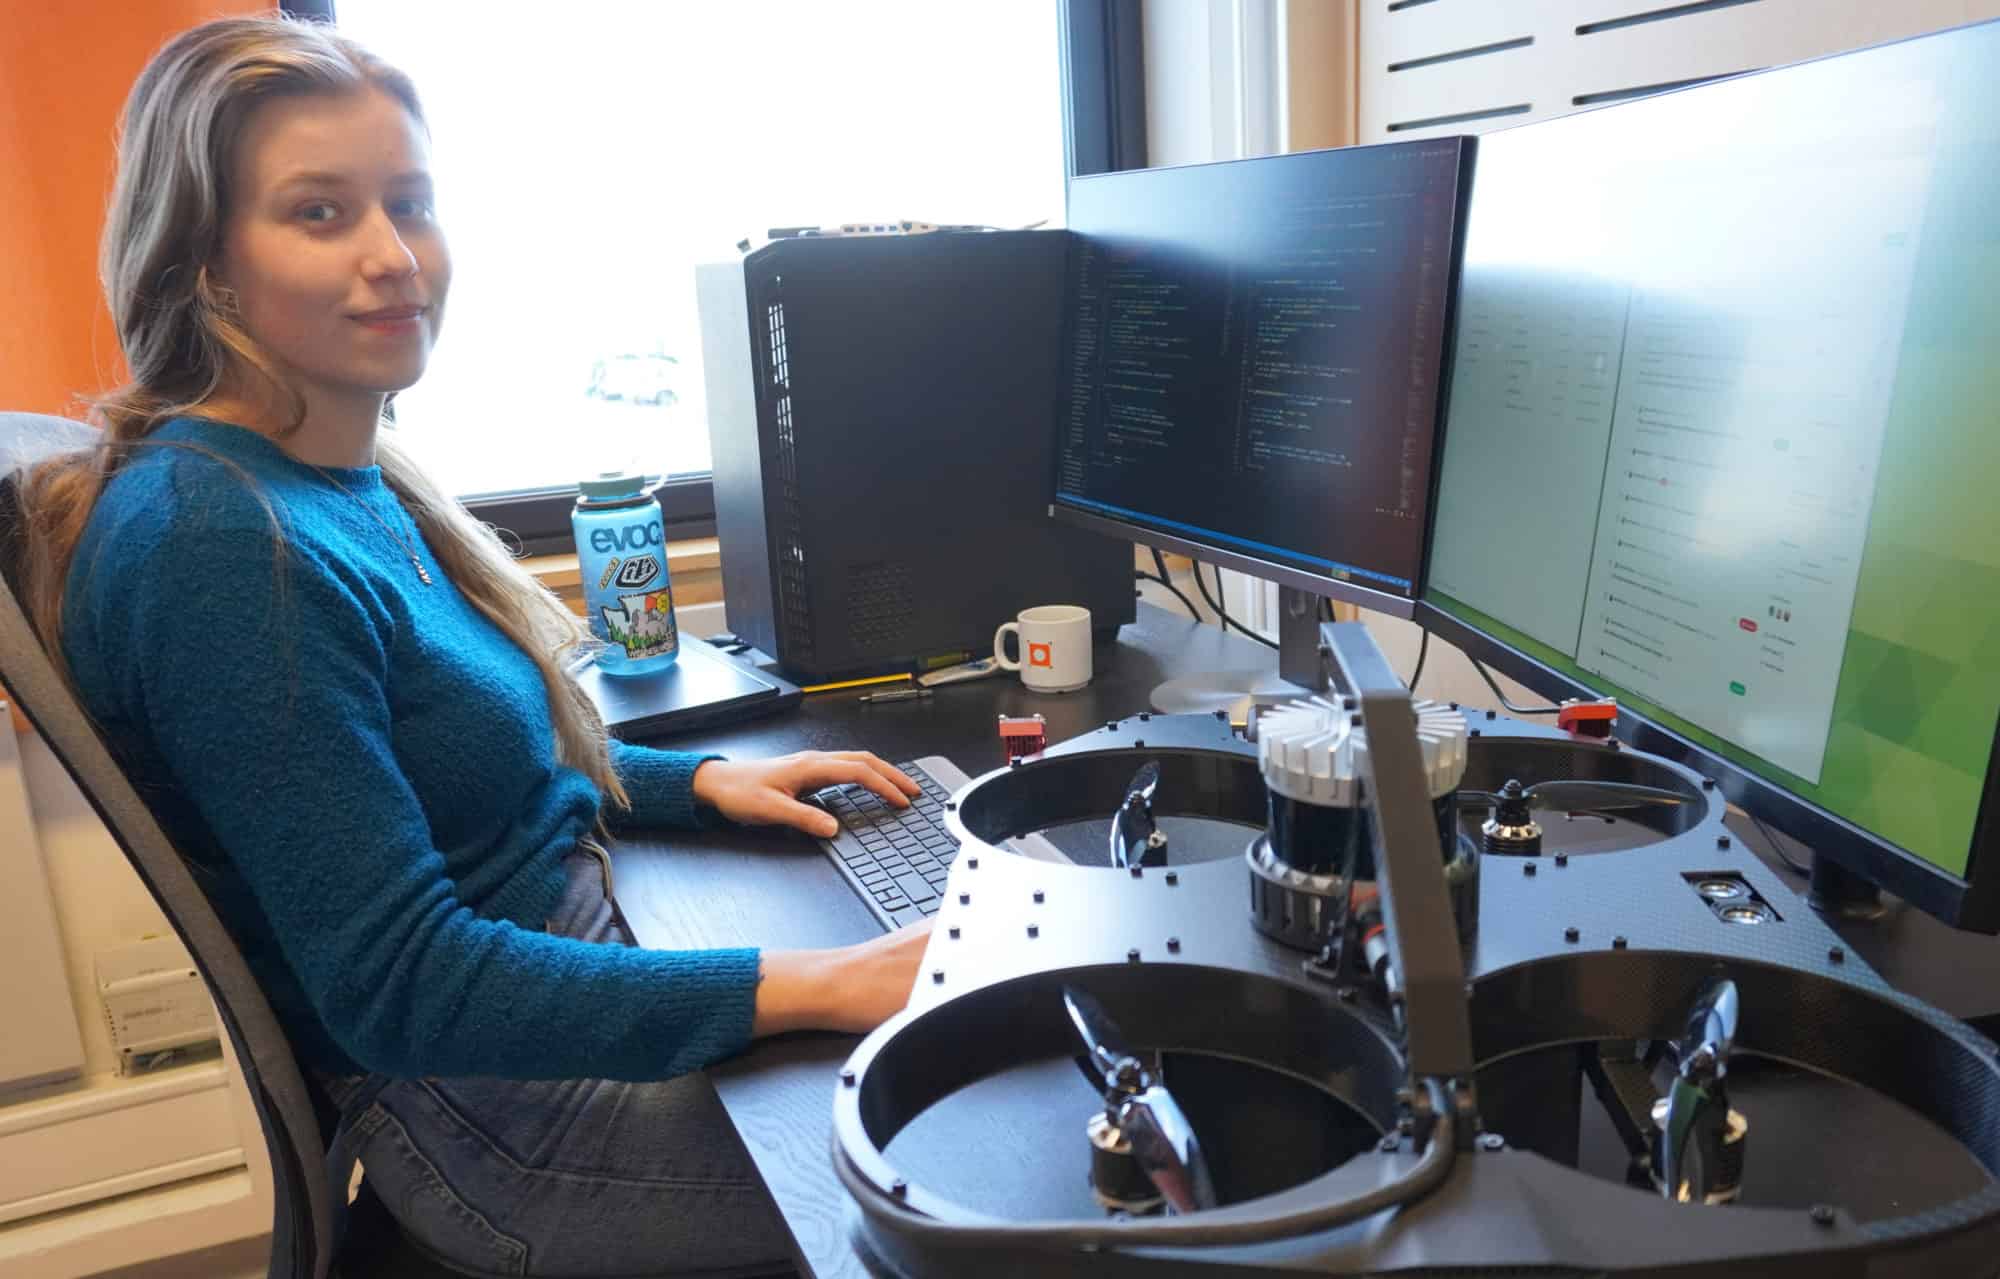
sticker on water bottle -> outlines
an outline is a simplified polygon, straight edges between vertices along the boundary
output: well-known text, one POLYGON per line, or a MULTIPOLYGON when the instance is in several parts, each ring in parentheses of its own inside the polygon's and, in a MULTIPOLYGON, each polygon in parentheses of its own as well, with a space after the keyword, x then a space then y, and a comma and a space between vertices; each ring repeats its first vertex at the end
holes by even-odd
POLYGON ((610 642, 623 648, 628 658, 635 661, 676 651, 678 646, 670 587, 653 592, 619 596, 620 606, 617 610, 607 606, 599 608, 608 629, 610 642))
POLYGON ((661 568, 659 558, 650 554, 631 556, 615 574, 615 585, 622 590, 635 590, 647 586, 659 575, 661 568))

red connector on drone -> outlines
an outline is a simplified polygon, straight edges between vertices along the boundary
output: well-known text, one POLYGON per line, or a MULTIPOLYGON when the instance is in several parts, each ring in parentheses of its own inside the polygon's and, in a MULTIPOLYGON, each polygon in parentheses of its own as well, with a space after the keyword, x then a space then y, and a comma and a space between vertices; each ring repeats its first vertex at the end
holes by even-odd
POLYGON ((1614 697, 1593 700, 1570 699, 1560 703, 1557 718, 1558 727, 1577 736, 1608 739, 1617 720, 1617 705, 1614 697))
POLYGON ((1010 763, 1027 756, 1041 753, 1046 745, 1046 730, 1044 717, 1039 714, 1025 716, 1002 715, 998 717, 998 731, 1010 763))

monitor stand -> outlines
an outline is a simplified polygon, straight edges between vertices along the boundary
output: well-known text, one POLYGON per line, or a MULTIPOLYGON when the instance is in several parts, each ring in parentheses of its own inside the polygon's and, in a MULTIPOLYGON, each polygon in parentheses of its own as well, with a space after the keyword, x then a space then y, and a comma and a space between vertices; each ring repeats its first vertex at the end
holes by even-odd
POLYGON ((1812 856, 1807 902, 1817 911, 1832 918, 1854 921, 1867 921, 1881 918, 1886 910, 1878 886, 1816 851, 1812 856))
POLYGON ((1155 687, 1149 696, 1153 708, 1160 713, 1202 713, 1227 712, 1233 723, 1245 723, 1253 706, 1269 706, 1310 696, 1323 687, 1319 640, 1322 598, 1315 594, 1280 585, 1280 646, 1276 671, 1267 667, 1203 672, 1170 680, 1155 687))

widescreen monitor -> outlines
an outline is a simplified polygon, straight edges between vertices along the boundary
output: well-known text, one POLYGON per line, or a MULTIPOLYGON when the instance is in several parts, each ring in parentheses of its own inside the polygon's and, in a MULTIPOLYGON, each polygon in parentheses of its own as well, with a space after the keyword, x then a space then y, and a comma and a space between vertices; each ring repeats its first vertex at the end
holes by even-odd
POLYGON ((1984 24, 1483 136, 1470 200, 1423 621, 1542 690, 1612 694, 1653 731, 1645 741, 1719 775, 1731 797, 1842 865, 1965 927, 2000 927, 1993 779, 2000 708, 2000 289, 2000 26, 1984 24))

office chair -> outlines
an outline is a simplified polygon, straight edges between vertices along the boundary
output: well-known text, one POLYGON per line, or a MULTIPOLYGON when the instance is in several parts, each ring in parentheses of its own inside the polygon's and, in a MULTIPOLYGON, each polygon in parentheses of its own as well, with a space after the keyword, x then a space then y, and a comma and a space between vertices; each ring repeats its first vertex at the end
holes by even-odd
POLYGON ((327 1172, 334 1116, 323 1098, 309 1088, 281 1028, 240 952, 156 820, 115 762, 82 708, 58 675, 21 605, 21 557, 24 550, 17 485, 18 469, 57 452, 91 445, 99 432, 79 422, 32 414, 0 412, 0 679, 102 821, 185 944, 207 984, 242 1071, 262 1129, 272 1172, 274 1205, 270 1279, 464 1279, 463 1273, 427 1257, 411 1243, 365 1183, 352 1206, 327 1172))

